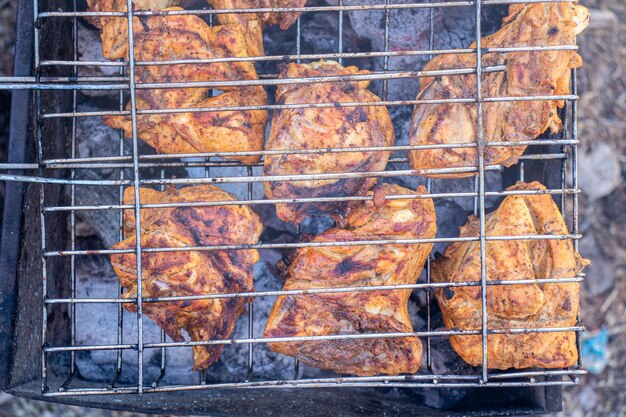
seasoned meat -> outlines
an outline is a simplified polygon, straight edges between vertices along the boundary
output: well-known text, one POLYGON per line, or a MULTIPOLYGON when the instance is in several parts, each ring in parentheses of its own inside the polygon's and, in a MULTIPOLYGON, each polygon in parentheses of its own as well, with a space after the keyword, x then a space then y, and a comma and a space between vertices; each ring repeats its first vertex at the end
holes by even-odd
MULTIPOLYGON (((483 72, 482 87, 483 97, 553 95, 569 94, 570 70, 582 66, 582 58, 574 50, 550 50, 552 51, 494 52, 483 54, 482 67, 505 66, 505 72, 483 72)), ((511 5, 501 29, 492 35, 482 38, 481 47, 549 46, 573 45, 576 37, 588 24, 589 14, 587 9, 572 3, 554 2, 511 5)), ((489 142, 516 142, 533 140, 548 129, 555 133, 561 130, 562 124, 556 111, 565 105, 562 100, 484 102, 484 141, 489 142)), ((416 104, 412 117, 410 135, 411 146, 477 142, 477 112, 475 103, 450 104, 416 104)), ((477 151, 475 147, 459 148, 414 150, 409 152, 411 166, 415 169, 434 169, 477 166, 477 151)), ((418 99, 474 98, 476 94, 476 76, 472 74, 423 78, 418 99)), ((425 66, 424 70, 438 70, 464 68, 474 68, 476 64, 475 54, 444 54, 436 57, 425 66)), ((485 150, 485 164, 501 164, 507 166, 515 164, 527 145, 515 146, 488 146, 485 150)), ((429 177, 458 177, 475 175, 469 171, 465 173, 423 174, 429 177)))
MULTIPOLYGON (((266 146, 266 150, 310 150, 315 149, 390 146, 394 144, 394 129, 386 107, 380 106, 281 109, 274 112, 270 133, 266 146)), ((334 152, 270 155, 265 157, 264 170, 266 175, 283 175, 383 171, 389 157, 389 151, 368 151, 364 152, 334 152)), ((280 85, 276 94, 278 104, 337 103, 348 102, 377 102, 381 99, 367 89, 369 81, 339 81, 280 85)), ((339 197, 365 194, 377 182, 376 178, 353 178, 346 179, 266 182, 265 187, 266 197, 271 198, 339 197)), ((370 72, 351 67, 344 67, 333 61, 321 61, 309 64, 290 64, 281 68, 280 78, 311 77, 363 74, 370 72)), ((334 213, 346 206, 341 203, 299 204, 277 204, 277 216, 284 221, 299 223, 308 215, 319 213, 334 213)))
MULTIPOLYGON (((138 115, 137 130, 138 137, 161 153, 238 152, 262 150, 268 115, 266 110, 216 111, 138 115)), ((154 61, 235 57, 248 57, 246 40, 241 31, 235 26, 221 26, 211 27, 198 17, 190 15, 153 16, 140 20, 136 17, 134 28, 135 60, 154 61)), ((141 110, 193 108, 224 108, 236 106, 267 105, 267 98, 264 89, 260 86, 243 87, 222 87, 223 93, 215 97, 209 97, 210 88, 136 89, 137 108, 141 110)), ((258 76, 251 62, 215 62, 209 63, 144 66, 135 66, 135 75, 137 83, 160 83, 247 80, 257 80, 258 76)), ((110 127, 123 129, 125 137, 132 138, 132 126, 130 117, 108 116, 102 119, 110 127)), ((257 163, 261 156, 224 156, 248 164, 257 163)), ((177 7, 166 10, 182 10, 177 7)))
MULTIPOLYGON (((127 20, 125 17, 104 16, 102 17, 88 17, 87 20, 92 24, 101 29, 102 51, 105 58, 112 60, 125 58, 128 54, 127 37, 128 33, 127 20)), ((87 11, 100 12, 127 12, 127 0, 87 0, 87 11)), ((160 10, 180 5, 183 0, 133 0, 132 2, 134 11, 145 10, 160 10)))
MULTIPOLYGON (((155 297, 186 296, 254 291, 253 278, 253 266, 259 258, 256 250, 212 251, 185 250, 174 252, 156 252, 142 253, 142 289, 144 298, 155 297)), ((263 228, 259 218, 248 206, 222 205, 220 206, 168 208, 145 208, 141 210, 141 242, 143 248, 177 248, 195 246, 256 244, 263 228)), ((185 331, 193 341, 204 341, 229 338, 238 317, 243 313, 250 298, 222 298, 210 299, 143 303, 143 313, 151 318, 175 341, 184 341, 181 330, 185 331)), ((179 189, 168 189, 162 192, 146 188, 139 189, 141 204, 221 201, 234 201, 235 197, 210 184, 179 189)), ((136 254, 111 254, 111 263, 125 290, 123 298, 137 298, 137 283, 136 254)), ((194 370, 205 369, 217 360, 224 345, 194 346, 194 370)), ((115 245, 112 249, 132 249, 136 247, 134 210, 124 210, 124 231, 126 239, 115 245)), ((134 204, 134 188, 127 188, 124 193, 124 204, 134 204)), ((136 304, 123 304, 128 311, 136 311, 136 304)))
MULTIPOLYGON (((493 329, 558 327, 575 325, 579 308, 579 283, 547 283, 542 284, 488 285, 487 300, 488 328, 493 329)), ((574 250, 571 240, 511 240, 487 241, 486 248, 487 280, 530 280, 542 278, 570 278, 581 272, 588 263, 574 250)), ((488 367, 498 369, 535 367, 560 368, 574 364, 578 357, 574 332, 538 332, 525 334, 493 334, 488 336, 488 367)), ((567 227, 551 195, 508 195, 497 210, 485 217, 485 232, 487 236, 508 236, 554 234, 568 234, 567 227)), ((481 286, 438 289, 434 291, 448 329, 475 330, 481 329, 481 286)), ((432 264, 432 278, 434 282, 478 282, 481 276, 480 242, 454 242, 445 251, 444 255, 432 264)), ((468 363, 477 367, 482 361, 482 335, 450 336, 452 347, 468 363)), ((461 228, 461 237, 479 236, 479 220, 471 215, 468 223, 461 228)), ((546 190, 538 181, 528 184, 519 182, 507 190, 546 190)))
MULTIPOLYGON (((285 337, 413 332, 407 305, 412 289, 400 289, 279 296, 272 310, 264 333, 265 337, 285 337)), ((432 247, 430 244, 399 244, 348 246, 308 247, 296 250, 286 272, 285 290, 304 290, 318 288, 362 287, 416 283, 432 247)), ((415 373, 420 365, 422 346, 418 337, 397 337, 322 341, 278 342, 268 344, 272 351, 299 358, 302 362, 339 373, 362 375, 415 373)), ((386 194, 414 194, 412 190, 389 184, 384 184, 374 191, 374 201, 354 202, 349 207, 345 226, 331 229, 315 237, 312 242, 322 242, 432 238, 437 234, 434 207, 431 198, 383 200, 386 194)), ((417 193, 426 193, 426 188, 419 187, 417 193)))
MULTIPOLYGON (((302 13, 298 12, 264 12, 266 13, 226 14, 216 14, 217 19, 220 24, 238 25, 246 35, 250 47, 249 50, 251 56, 264 56, 263 41, 263 34, 262 32, 264 23, 270 25, 277 25, 284 30, 290 27, 302 13)), ((237 9, 260 8, 298 8, 306 6, 307 0, 206 0, 213 8, 218 10, 237 9)))

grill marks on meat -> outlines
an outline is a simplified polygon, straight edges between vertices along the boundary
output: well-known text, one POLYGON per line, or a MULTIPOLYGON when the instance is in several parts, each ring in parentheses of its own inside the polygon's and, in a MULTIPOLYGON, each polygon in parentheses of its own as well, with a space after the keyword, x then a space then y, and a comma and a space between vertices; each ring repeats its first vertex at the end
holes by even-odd
MULTIPOLYGON (((220 293, 253 292, 253 266, 259 258, 257 250, 217 251, 200 251, 186 250, 177 252, 160 252, 142 253, 142 285, 143 297, 185 296, 220 293)), ((191 246, 256 244, 263 228, 259 218, 248 206, 227 205, 223 206, 141 209, 141 242, 143 248, 177 248, 191 246)), ((237 319, 244 311, 251 298, 223 298, 198 300, 150 303, 143 303, 144 314, 151 318, 175 341, 184 341, 181 331, 185 331, 194 342, 229 338, 237 319)), ((169 189, 163 192, 145 188, 140 189, 141 204, 223 201, 234 201, 234 197, 218 188, 208 185, 176 189, 169 189)), ((137 297, 136 254, 112 254, 111 263, 125 290, 123 297, 131 299, 137 297)), ((217 360, 222 350, 222 345, 194 346, 194 370, 205 369, 217 360)), ((134 210, 124 210, 124 226, 125 240, 113 246, 113 249, 132 249, 136 247, 134 210)), ((124 204, 134 203, 134 190, 131 186, 124 191, 124 204)), ((136 311, 135 304, 123 304, 128 311, 136 311)))
MULTIPOLYGON (((505 72, 491 72, 483 74, 483 97, 513 96, 560 95, 569 94, 570 70, 582 66, 582 58, 574 50, 528 51, 527 52, 487 53, 483 55, 482 66, 506 66, 505 72)), ((547 46, 573 45, 576 37, 588 24, 589 14, 586 8, 567 2, 511 5, 500 31, 481 39, 481 47, 547 46)), ((562 100, 543 100, 539 101, 493 102, 484 103, 484 139, 488 142, 516 142, 533 140, 549 128, 553 134, 561 130, 562 124, 556 110, 565 106, 562 100)), ((427 145, 457 143, 476 143, 477 110, 475 104, 445 104, 415 105, 411 123, 410 145, 427 145)), ((452 149, 430 149, 409 151, 410 163, 414 169, 429 169, 477 166, 477 148, 468 147, 452 149)), ((476 76, 472 74, 421 78, 421 91, 417 99, 475 98, 476 94, 476 76)), ((436 57, 425 66, 424 70, 441 70, 476 67, 475 54, 444 54, 436 57)), ((485 149, 485 164, 499 164, 510 166, 516 163, 526 146, 490 146, 485 149)), ((455 173, 451 174, 423 174, 430 177, 454 177, 471 176, 475 173, 455 173)))
MULTIPOLYGON (((487 290, 488 325, 490 329, 559 327, 575 325, 579 308, 579 283, 548 283, 541 284, 499 285, 489 286, 487 290)), ((486 247, 487 279, 491 281, 575 277, 588 263, 574 250, 571 240, 540 240, 488 241, 486 247)), ((574 364, 578 357, 574 332, 542 332, 525 334, 493 334, 488 336, 488 367, 497 369, 537 367, 560 368, 574 364)), ((551 195, 508 195, 496 211, 486 216, 485 231, 487 236, 507 236, 553 234, 568 234, 567 227, 551 195)), ((479 286, 436 290, 435 294, 443 314, 446 329, 478 330, 482 328, 481 311, 481 290, 479 286)), ((432 265, 433 282, 465 282, 480 281, 481 274, 479 242, 453 242, 432 265)), ((482 340, 480 335, 450 336, 452 347, 469 364, 476 366, 482 363, 482 340)), ((461 228, 461 237, 479 236, 479 220, 471 215, 468 223, 461 228)), ((535 182, 528 184, 519 182, 507 190, 546 190, 545 186, 535 182)))
MULTIPOLYGON (((413 328, 409 318, 407 304, 411 289, 331 293, 309 295, 279 296, 272 310, 264 333, 265 337, 281 337, 412 332, 413 328)), ((283 290, 411 284, 416 283, 433 244, 404 245, 381 245, 309 247, 296 250, 290 260, 283 290)), ((415 373, 420 365, 422 346, 418 337, 351 339, 343 340, 269 343, 270 350, 299 358, 302 362, 339 373, 362 375, 415 373)), ((398 239, 433 238, 436 233, 435 211, 432 199, 405 199, 401 200, 354 202, 347 209, 346 226, 331 229, 313 238, 312 242, 321 242, 398 239)), ((412 190, 389 184, 382 184, 383 195, 398 194, 413 194, 412 190)), ((426 193, 426 188, 420 187, 417 193, 426 193)))
MULTIPOLYGON (((138 115, 137 120, 137 136, 160 153, 237 152, 262 151, 269 112, 263 110, 253 110, 239 111, 226 110, 220 111, 138 115)), ((136 18, 134 28, 135 59, 139 61, 164 61, 190 59, 201 59, 249 56, 247 41, 240 29, 234 26, 221 26, 211 27, 198 17, 190 15, 152 16, 142 19, 136 18)), ((215 97, 209 97, 211 88, 136 89, 136 101, 138 110, 194 108, 225 108, 237 106, 267 105, 267 95, 261 86, 238 87, 222 87, 223 93, 215 97)), ((167 83, 240 80, 254 80, 259 79, 252 62, 219 62, 219 63, 136 66, 135 75, 137 83, 167 83)), ((107 116, 102 119, 109 127, 123 129, 125 137, 132 138, 132 126, 130 117, 107 116)), ((246 164, 252 164, 261 160, 258 156, 225 156, 226 159, 234 159, 246 164)), ((178 7, 164 10, 183 10, 178 7)))
MULTIPOLYGON (((267 150, 321 150, 315 153, 272 155, 267 155, 264 164, 265 175, 287 175, 384 171, 390 152, 373 151, 367 152, 324 152, 323 148, 343 148, 391 146, 394 142, 394 128, 385 106, 344 107, 336 106, 331 108, 305 108, 276 110, 273 116, 270 133, 266 146, 267 150)), ((381 99, 366 88, 370 81, 342 81, 282 85, 277 88, 276 98, 278 104, 368 102, 377 102, 381 99)), ((273 198, 339 197, 364 194, 375 185, 377 178, 353 178, 347 179, 265 182, 266 197, 273 198)), ((352 67, 344 67, 333 61, 320 61, 309 64, 291 64, 281 67, 280 78, 313 77, 365 74, 370 72, 352 67)), ((325 203, 277 204, 277 215, 281 220, 299 224, 306 216, 321 213, 337 213, 345 209, 345 203, 325 203)))
MULTIPOLYGON (((264 56, 263 39, 263 28, 264 24, 271 25, 277 25, 283 30, 289 28, 297 19, 302 14, 299 12, 263 12, 265 13, 226 14, 215 14, 219 23, 225 25, 234 25, 240 27, 248 40, 249 50, 251 56, 264 56)), ((207 0, 207 3, 217 10, 263 8, 298 8, 306 6, 307 0, 207 0)))

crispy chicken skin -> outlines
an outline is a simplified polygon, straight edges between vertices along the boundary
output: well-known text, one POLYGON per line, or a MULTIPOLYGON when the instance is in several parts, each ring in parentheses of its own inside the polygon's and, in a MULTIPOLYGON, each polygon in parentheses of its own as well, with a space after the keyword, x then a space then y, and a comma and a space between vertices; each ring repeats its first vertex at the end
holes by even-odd
MULTIPOLYGON (((139 115, 137 122, 137 136, 160 153, 237 152, 263 150, 268 111, 262 110, 230 111, 139 115)), ((153 16, 144 19, 134 19, 135 60, 152 61, 191 59, 199 59, 248 56, 246 40, 241 31, 235 26, 221 26, 211 27, 198 17, 189 15, 153 16)), ((262 86, 236 87, 220 87, 225 92, 215 97, 207 97, 212 89, 208 88, 136 89, 137 109, 216 108, 267 104, 266 94, 262 86)), ((244 80, 259 79, 252 62, 218 62, 207 64, 190 64, 147 66, 135 67, 136 82, 157 83, 244 80)), ((110 127, 123 129, 126 138, 132 137, 131 117, 107 116, 102 119, 110 127)), ((226 159, 234 159, 246 164, 259 162, 260 156, 225 156, 226 159)), ((166 10, 182 10, 177 7, 166 10)))
MULTIPOLYGON (((226 14, 216 14, 217 19, 220 24, 236 25, 242 28, 242 31, 246 34, 250 47, 249 51, 251 56, 264 56, 263 41, 263 25, 277 25, 283 30, 289 28, 297 19, 301 13, 299 12, 288 12, 278 13, 264 12, 266 13, 226 14)), ((306 6, 307 0, 206 0, 216 10, 259 8, 297 8, 306 6)))
MULTIPOLYGON (((88 17, 87 20, 101 30, 102 51, 105 58, 112 60, 121 59, 126 57, 128 52, 127 39, 128 30, 126 18, 107 16, 101 17, 88 17)), ((127 0, 87 0, 87 11, 100 12, 127 12, 127 0)), ((132 0, 134 10, 160 10, 180 5, 183 0, 132 0)))
MULTIPOLYGON (((237 250, 233 251, 201 251, 151 252, 142 254, 142 285, 143 297, 187 296, 205 294, 243 292, 254 292, 253 277, 253 265, 259 258, 257 250, 237 250)), ((247 206, 228 205, 220 206, 141 209, 141 242, 143 248, 171 248, 191 246, 256 244, 262 231, 261 219, 247 206)), ((237 318, 243 313, 250 298, 212 299, 150 303, 143 303, 143 313, 151 318, 175 341, 184 341, 181 330, 185 331, 194 342, 228 338, 233 330, 237 318)), ((236 200, 232 195, 214 186, 203 185, 178 189, 168 189, 162 192, 146 188, 140 188, 140 199, 142 204, 222 201, 236 200)), ((111 263, 125 290, 123 298, 137 298, 136 254, 112 254, 111 263)), ((194 370, 205 369, 217 360, 222 350, 222 345, 194 346, 194 370)), ((112 249, 132 249, 136 247, 134 210, 124 210, 124 231, 126 239, 115 245, 112 249)), ((124 204, 134 203, 134 190, 131 186, 124 191, 124 204)), ((135 304, 123 304, 128 311, 136 311, 135 304)))
MULTIPOLYGON (((544 284, 496 285, 487 287, 488 328, 493 329, 575 326, 579 309, 579 283, 548 283, 544 284)), ((506 241, 488 241, 486 246, 487 280, 523 280, 545 278, 570 278, 581 272, 589 262, 575 252, 571 240, 510 240, 506 241)), ((574 332, 543 332, 523 334, 493 334, 488 336, 488 367, 498 369, 535 367, 560 368, 574 364, 578 357, 574 332)), ((568 234, 567 227, 556 205, 550 195, 508 195, 498 209, 485 217, 485 231, 487 236, 554 234, 568 234)), ((481 329, 481 286, 472 287, 442 288, 436 290, 435 295, 443 313, 445 328, 450 329, 473 330, 481 329)), ((434 282, 463 282, 480 281, 481 271, 479 241, 456 242, 447 247, 443 256, 432 264, 432 278, 434 282)), ((480 335, 451 336, 450 341, 455 351, 470 365, 479 366, 482 360, 482 340, 480 335)), ((461 228, 461 237, 479 236, 479 220, 471 215, 468 223, 461 228)), ((546 190, 539 182, 528 183, 519 182, 507 190, 546 190)))
MULTIPOLYGON (((413 327, 409 318, 407 303, 412 290, 390 290, 279 296, 270 314, 264 333, 265 337, 284 337, 403 332, 413 332, 413 327)), ((286 272, 285 290, 391 285, 416 283, 433 244, 404 245, 390 244, 386 245, 307 247, 295 251, 286 272)), ((422 345, 418 337, 382 338, 270 343, 269 348, 276 352, 299 358, 302 362, 338 373, 364 376, 380 374, 392 375, 417 372, 421 361, 422 345)), ((436 235, 435 211, 432 199, 383 200, 386 194, 413 194, 412 190, 389 184, 384 184, 374 191, 374 201, 353 202, 349 207, 345 226, 331 229, 313 238, 312 242, 319 242, 432 238, 436 235)), ((417 193, 426 193, 426 188, 420 187, 417 193)))
MULTIPOLYGON (((394 127, 385 106, 364 106, 359 107, 306 108, 282 109, 274 112, 266 150, 309 150, 313 149, 391 146, 394 142, 394 127)), ((372 151, 367 152, 349 152, 267 155, 264 162, 265 175, 284 175, 384 171, 390 152, 372 151)), ((283 85, 278 87, 276 95, 278 104, 365 102, 377 102, 381 99, 366 88, 370 81, 343 81, 333 82, 283 85)), ((377 178, 354 178, 348 179, 265 182, 265 194, 269 198, 339 197, 364 194, 376 184, 377 178)), ((333 61, 320 61, 309 64, 290 64, 281 68, 280 78, 309 77, 362 74, 370 73, 352 66, 345 68, 333 61)), ((299 203, 295 204, 276 204, 277 214, 281 220, 298 224, 307 216, 322 213, 336 213, 346 205, 341 203, 299 203)))
MULTIPOLYGON (((506 66, 505 72, 488 72, 483 74, 483 97, 511 96, 560 95, 569 94, 570 70, 582 66, 582 58, 574 50, 554 50, 526 52, 488 53, 483 55, 482 67, 495 66, 506 66)), ((573 45, 577 34, 583 31, 588 24, 589 14, 586 8, 568 2, 511 5, 501 29, 492 35, 482 38, 482 47, 546 46, 573 45)), ((498 141, 515 142, 533 140, 548 129, 555 133, 561 130, 562 124, 556 110, 565 106, 562 100, 540 101, 484 102, 484 140, 488 142, 498 141)), ((476 142, 476 104, 445 104, 415 105, 411 123, 410 145, 427 145, 476 142)), ((477 166, 477 148, 469 148, 413 150, 409 152, 410 163, 414 169, 429 169, 477 166)), ((476 94, 476 76, 473 74, 422 78, 418 99, 474 98, 476 94)), ((476 67, 475 54, 444 54, 436 57, 425 66, 424 70, 438 70, 476 67)), ((522 145, 513 147, 493 146, 485 148, 485 164, 499 164, 510 166, 516 163, 527 146, 522 145)), ((459 177, 475 175, 471 172, 466 173, 422 174, 428 177, 459 177)))

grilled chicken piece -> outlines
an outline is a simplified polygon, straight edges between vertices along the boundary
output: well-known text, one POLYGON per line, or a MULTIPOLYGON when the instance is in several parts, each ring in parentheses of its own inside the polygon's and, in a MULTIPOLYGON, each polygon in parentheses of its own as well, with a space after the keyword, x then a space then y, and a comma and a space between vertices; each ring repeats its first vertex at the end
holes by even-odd
MULTIPOLYGON (((274 112, 269 138, 266 145, 266 150, 312 150, 317 149, 391 146, 394 142, 394 127, 385 106, 339 107, 327 108, 303 108, 278 110, 274 112)), ((363 172, 384 170, 389 157, 389 151, 370 151, 366 152, 349 152, 266 155, 264 169, 266 175, 284 175, 363 172)), ((299 104, 355 102, 379 102, 380 98, 366 89, 370 81, 341 81, 283 85, 277 87, 277 104, 299 104)), ((377 178, 353 178, 346 179, 266 182, 265 187, 266 197, 271 198, 339 197, 364 194, 374 186, 377 178)), ((320 61, 309 64, 290 64, 281 68, 280 78, 342 76, 370 73, 352 66, 345 68, 333 61, 320 61)), ((335 213, 345 207, 345 203, 299 203, 295 204, 277 204, 277 215, 282 220, 298 224, 307 216, 319 213, 335 213)))
MULTIPOLYGON (((277 25, 283 30, 289 28, 297 19, 302 14, 299 12, 286 12, 278 13, 264 12, 266 13, 226 14, 217 14, 217 19, 220 24, 236 25, 241 27, 247 38, 250 46, 249 51, 251 56, 264 56, 263 39, 263 27, 264 23, 270 25, 277 25)), ((298 8, 306 6, 307 0, 206 0, 213 8, 218 10, 237 9, 260 8, 298 8)))
MULTIPOLYGON (((259 258, 256 250, 212 251, 186 250, 175 252, 156 252, 142 253, 142 287, 143 297, 189 296, 222 293, 253 292, 253 265, 259 258)), ((191 246, 256 244, 263 229, 260 219, 248 206, 225 205, 220 206, 141 209, 141 242, 143 248, 177 248, 191 246)), ((192 341, 204 341, 229 338, 237 319, 244 311, 251 298, 222 298, 185 301, 143 303, 143 313, 151 318, 175 341, 184 341, 181 330, 187 331, 192 341)), ((234 196, 214 186, 204 185, 177 189, 169 189, 163 192, 145 188, 140 189, 141 204, 223 201, 235 201, 234 196)), ((123 297, 129 299, 137 298, 136 254, 112 254, 111 263, 125 290, 123 297)), ((217 360, 224 345, 194 346, 194 370, 205 369, 217 360)), ((115 245, 112 249, 132 249, 136 247, 134 210, 124 210, 124 231, 126 239, 115 245)), ((134 203, 134 188, 125 189, 124 204, 134 203)), ((128 311, 136 311, 135 304, 123 304, 128 311)))
MULTIPOLYGON (((237 152, 262 150, 268 114, 266 110, 225 111, 139 115, 137 121, 137 136, 160 153, 237 152)), ((135 59, 145 61, 219 58, 248 56, 246 40, 240 30, 233 26, 221 26, 211 27, 198 17, 189 15, 153 16, 146 19, 135 19, 134 31, 135 59)), ((137 109, 222 108, 253 105, 267 105, 267 96, 262 86, 236 87, 221 87, 225 92, 217 97, 209 97, 211 88, 136 89, 137 109)), ((242 80, 257 80, 258 76, 251 62, 219 62, 206 64, 186 64, 147 66, 139 66, 135 68, 136 81, 143 83, 159 83, 242 80)), ((130 117, 108 116, 102 119, 110 127, 123 129, 125 137, 132 138, 132 126, 130 117)), ((260 156, 223 156, 249 165, 260 161, 260 156)), ((183 10, 178 7, 166 10, 183 10)))
MULTIPOLYGON (((101 29, 102 51, 105 58, 112 60, 125 58, 128 54, 127 36, 128 32, 127 19, 124 17, 102 16, 104 17, 88 17, 87 20, 95 26, 101 29)), ((127 0, 87 0, 87 11, 98 12, 127 12, 127 0)), ((145 10, 159 10, 180 5, 183 0, 132 0, 134 11, 145 10)))
MULTIPOLYGON (((286 337, 413 332, 407 304, 412 289, 400 289, 279 296, 273 308, 264 333, 265 337, 286 337)), ((388 244, 384 245, 308 247, 296 250, 287 271, 283 290, 305 290, 317 288, 365 287, 416 283, 433 244, 388 244)), ((380 374, 394 375, 404 373, 415 373, 420 365, 422 346, 418 337, 398 337, 394 338, 380 338, 270 343, 269 348, 276 352, 299 358, 302 362, 338 373, 364 376, 380 374)), ((349 206, 346 226, 331 229, 315 237, 312 242, 322 242, 432 238, 436 235, 434 204, 430 198, 423 199, 383 200, 386 194, 413 194, 412 190, 389 184, 384 184, 375 190, 373 201, 354 202, 349 206)), ((417 193, 426 193, 426 188, 419 187, 417 193)))
MULTIPOLYGON (((484 97, 514 96, 559 95, 569 94, 570 70, 582 66, 582 58, 574 50, 553 50, 549 51, 490 53, 483 54, 482 66, 506 66, 505 72, 489 72, 483 74, 482 91, 484 97)), ((481 48, 495 47, 574 45, 575 37, 588 25, 589 15, 587 8, 570 3, 559 2, 510 5, 509 16, 504 19, 502 28, 492 35, 482 38, 481 48)), ((492 102, 484 103, 484 141, 489 142, 516 142, 533 140, 549 128, 553 134, 561 130, 562 123, 556 111, 564 106, 563 100, 544 100, 540 101, 492 102)), ((410 145, 427 145, 477 142, 477 113, 475 104, 445 104, 416 105, 411 122, 410 145)), ((435 169, 457 167, 476 167, 478 162, 477 149, 473 147, 466 148, 413 150, 409 152, 410 162, 414 169, 435 169)), ((476 76, 473 74, 422 78, 419 99, 475 98, 476 94, 476 76)), ((475 54, 447 54, 437 56, 425 66, 424 70, 439 70, 463 68, 474 68, 476 64, 475 54)), ((515 146, 491 146, 485 148, 485 164, 501 164, 507 167, 515 164, 527 145, 515 146)), ((428 177, 461 177, 475 175, 471 171, 466 173, 422 174, 428 177)))
MULTIPOLYGON (((576 324, 579 307, 579 283, 547 283, 538 284, 494 285, 487 288, 488 329, 537 328, 571 326, 576 324)), ((581 272, 588 263, 574 249, 571 240, 503 240, 486 242, 487 280, 530 280, 544 278, 570 278, 581 272)), ((493 334, 488 336, 488 367, 498 369, 535 367, 560 368, 574 364, 578 357, 574 332, 542 332, 523 334, 493 334)), ((485 231, 487 236, 509 236, 551 234, 568 234, 567 227, 551 195, 508 195, 498 209, 485 217, 485 231)), ((435 294, 443 314, 445 327, 449 329, 474 330, 481 329, 481 286, 436 289, 435 294)), ((432 264, 432 278, 434 282, 478 282, 481 276, 480 249, 479 242, 454 242, 445 251, 444 255, 432 264)), ((474 366, 480 365, 482 360, 482 339, 480 335, 450 336, 452 347, 466 362, 474 366)), ((461 228, 461 237, 479 236, 479 220, 471 215, 468 223, 461 228)), ((507 190, 546 190, 538 181, 528 184, 519 182, 507 190)))

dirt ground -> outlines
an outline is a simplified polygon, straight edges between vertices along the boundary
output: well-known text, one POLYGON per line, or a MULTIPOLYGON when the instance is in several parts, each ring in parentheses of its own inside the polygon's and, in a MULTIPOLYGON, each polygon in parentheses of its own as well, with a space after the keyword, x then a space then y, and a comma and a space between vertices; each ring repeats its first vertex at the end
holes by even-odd
MULTIPOLYGON (((584 256, 592 260, 581 296, 583 324, 587 327, 589 336, 605 329, 609 335, 607 365, 602 372, 581 377, 579 386, 565 389, 565 410, 561 416, 626 416, 626 262, 626 186, 621 180, 626 173, 626 0, 587 0, 580 2, 592 10, 592 25, 578 38, 585 64, 578 72, 580 98, 579 105, 579 135, 581 142, 579 171, 581 175, 580 186, 583 192, 580 198, 580 228, 585 237, 580 243, 580 249, 584 256)), ((0 393, 0 417, 19 416, 41 416, 128 417, 137 415, 41 403, 13 397, 0 393)), ((10 66, 10 52, 13 39, 13 20, 14 0, 0 0, 0 76, 8 74, 10 66)), ((8 94, 0 92, 0 161, 5 157, 8 94)), ((0 209, 4 190, 0 184, 0 209)))

